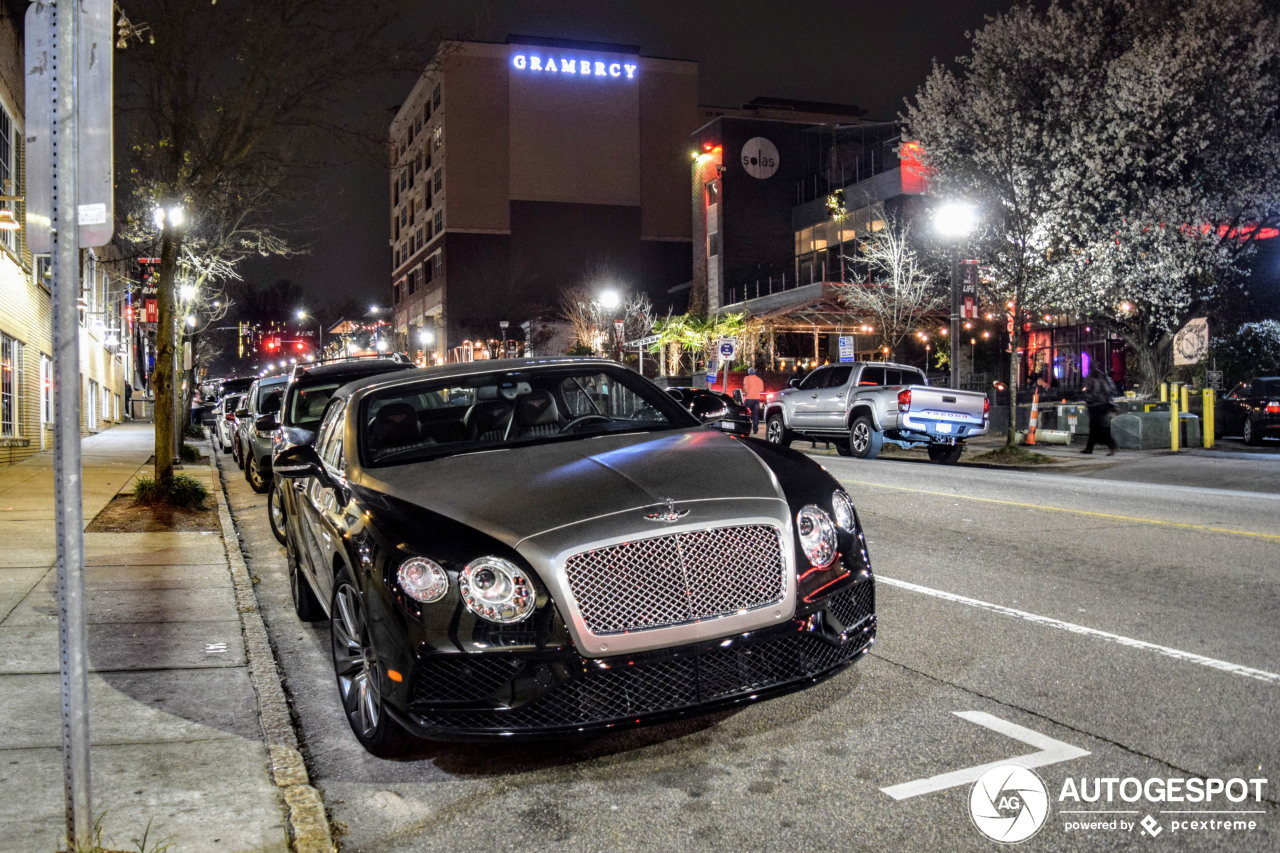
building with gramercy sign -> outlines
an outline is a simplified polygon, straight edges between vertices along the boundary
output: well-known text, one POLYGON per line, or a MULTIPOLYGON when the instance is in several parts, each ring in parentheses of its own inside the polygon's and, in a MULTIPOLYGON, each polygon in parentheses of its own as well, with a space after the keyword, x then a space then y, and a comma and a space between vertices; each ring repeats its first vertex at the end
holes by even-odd
POLYGON ((477 340, 492 340, 518 331, 521 322, 552 311, 563 288, 582 285, 644 293, 661 305, 672 287, 690 281, 689 133, 698 123, 698 63, 643 56, 638 46, 510 36, 505 43, 446 42, 399 109, 390 127, 391 173, 389 177, 391 284, 396 345, 430 362, 466 358, 477 340))

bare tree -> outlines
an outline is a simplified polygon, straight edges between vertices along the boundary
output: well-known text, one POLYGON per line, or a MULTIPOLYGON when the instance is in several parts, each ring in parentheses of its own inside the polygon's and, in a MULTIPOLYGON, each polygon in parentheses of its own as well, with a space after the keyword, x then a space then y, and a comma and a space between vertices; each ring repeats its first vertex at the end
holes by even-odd
POLYGON ((887 212, 881 204, 872 209, 871 221, 881 220, 885 227, 871 233, 859 246, 859 256, 842 258, 847 270, 855 273, 853 283, 840 287, 840 300, 854 313, 872 318, 880 333, 883 346, 889 347, 889 358, 895 357, 900 345, 926 314, 942 306, 945 298, 937 275, 926 268, 924 260, 911 241, 911 222, 887 212))
POLYGON ((615 354, 623 342, 646 336, 653 329, 654 321, 651 301, 643 294, 620 294, 617 307, 607 307, 602 304, 598 294, 588 285, 582 284, 563 290, 560 295, 559 306, 561 317, 570 324, 576 343, 598 354, 607 355, 615 354), (622 337, 618 337, 615 326, 616 320, 623 323, 622 337))
MULTIPOLYGON (((134 44, 120 55, 117 103, 120 127, 129 138, 122 175, 138 205, 166 212, 157 222, 159 251, 157 356, 154 383, 156 398, 156 480, 166 485, 173 473, 174 348, 176 341, 176 293, 188 241, 204 238, 243 250, 275 255, 289 243, 265 215, 268 206, 282 198, 289 179, 317 163, 315 152, 334 154, 333 138, 356 135, 334 117, 345 115, 337 108, 354 87, 367 84, 372 74, 403 68, 384 37, 399 12, 398 4, 354 4, 337 0, 162 0, 130 0, 129 9, 137 31, 147 27, 155 42, 134 44), (215 235, 241 234, 240 241, 219 241, 215 235), (310 143, 323 132, 326 146, 310 143), (252 223, 243 220, 247 211, 255 211, 252 223)), ((415 34, 422 49, 431 49, 430 40, 415 34)))

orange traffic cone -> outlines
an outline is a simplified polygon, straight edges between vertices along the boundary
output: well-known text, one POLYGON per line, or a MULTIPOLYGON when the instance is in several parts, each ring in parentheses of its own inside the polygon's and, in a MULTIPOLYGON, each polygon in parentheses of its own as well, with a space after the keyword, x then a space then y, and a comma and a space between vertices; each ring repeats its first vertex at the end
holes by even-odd
POLYGON ((1026 444, 1033 446, 1036 444, 1036 433, 1038 421, 1039 391, 1038 385, 1033 394, 1033 399, 1029 419, 1029 426, 1026 444))

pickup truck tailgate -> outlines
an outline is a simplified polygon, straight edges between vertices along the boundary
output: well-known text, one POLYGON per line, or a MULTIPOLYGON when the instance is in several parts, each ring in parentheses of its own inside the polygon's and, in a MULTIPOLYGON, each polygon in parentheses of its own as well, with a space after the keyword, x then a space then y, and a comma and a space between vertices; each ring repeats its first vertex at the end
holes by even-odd
POLYGON ((987 396, 978 392, 947 389, 929 386, 913 385, 899 391, 899 429, 916 431, 934 436, 965 437, 987 433, 986 406, 987 396), (904 400, 903 390, 909 393, 909 400, 904 400))

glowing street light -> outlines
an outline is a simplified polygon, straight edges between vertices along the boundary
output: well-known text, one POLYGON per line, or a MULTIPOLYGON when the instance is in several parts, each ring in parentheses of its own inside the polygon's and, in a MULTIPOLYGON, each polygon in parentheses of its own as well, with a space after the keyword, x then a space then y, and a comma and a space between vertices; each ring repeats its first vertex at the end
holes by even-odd
POLYGON ((617 291, 609 289, 600 293, 597 301, 603 309, 611 311, 619 307, 621 303, 621 299, 617 291))
MULTIPOLYGON (((959 340, 960 332, 959 242, 971 233, 977 223, 977 216, 974 208, 970 205, 960 202, 948 202, 935 209, 933 218, 934 227, 938 234, 952 243, 952 256, 950 289, 951 293, 950 336, 952 340, 959 340)), ((954 389, 959 387, 959 373, 956 368, 956 359, 953 351, 950 373, 950 387, 954 389)))

